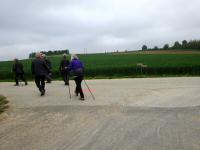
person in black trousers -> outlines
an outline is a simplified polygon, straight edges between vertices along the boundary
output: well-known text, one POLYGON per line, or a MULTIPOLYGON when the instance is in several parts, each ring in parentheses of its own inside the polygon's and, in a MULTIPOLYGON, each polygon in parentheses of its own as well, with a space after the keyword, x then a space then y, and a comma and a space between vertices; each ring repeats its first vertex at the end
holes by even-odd
POLYGON ((69 68, 68 67, 70 62, 68 61, 70 60, 67 60, 66 54, 63 54, 63 58, 60 63, 59 69, 65 83, 65 85, 69 85, 69 68))
POLYGON ((48 59, 47 58, 45 54, 42 54, 42 57, 50 70, 50 72, 47 72, 46 75, 46 79, 47 83, 51 83, 52 79, 52 70, 51 72, 52 66, 51 61, 48 59))
POLYGON ((16 82, 15 86, 18 86, 19 84, 19 79, 20 79, 25 82, 25 85, 27 85, 27 81, 24 74, 25 74, 23 68, 23 64, 19 62, 20 61, 16 58, 14 59, 14 63, 12 69, 12 70, 15 75, 15 84, 16 82))
POLYGON ((72 61, 70 62, 69 69, 73 73, 75 77, 74 78, 76 84, 75 93, 77 97, 78 95, 79 93, 80 95, 80 100, 84 100, 84 94, 82 90, 81 83, 84 77, 84 66, 83 64, 76 55, 72 55, 72 61))
POLYGON ((50 72, 50 70, 45 62, 42 58, 41 53, 36 53, 36 57, 32 62, 31 68, 32 72, 32 73, 35 77, 35 81, 36 85, 41 93, 41 95, 42 97, 45 93, 45 77, 47 72, 50 72))

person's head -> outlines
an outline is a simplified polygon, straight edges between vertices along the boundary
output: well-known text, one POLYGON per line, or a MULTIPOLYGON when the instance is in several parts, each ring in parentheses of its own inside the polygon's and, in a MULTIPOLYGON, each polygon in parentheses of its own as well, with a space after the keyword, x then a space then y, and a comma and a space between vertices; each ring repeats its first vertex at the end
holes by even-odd
POLYGON ((63 55, 63 59, 66 59, 67 58, 67 54, 64 53, 63 55))
POLYGON ((41 58, 44 59, 46 58, 46 55, 42 53, 41 54, 41 58))
POLYGON ((75 59, 79 59, 77 55, 76 54, 72 54, 74 55, 71 55, 71 60, 75 59))
POLYGON ((38 60, 39 59, 41 58, 41 53, 39 52, 37 52, 35 56, 38 60))
POLYGON ((18 63, 20 61, 16 58, 14 58, 14 63, 18 63))

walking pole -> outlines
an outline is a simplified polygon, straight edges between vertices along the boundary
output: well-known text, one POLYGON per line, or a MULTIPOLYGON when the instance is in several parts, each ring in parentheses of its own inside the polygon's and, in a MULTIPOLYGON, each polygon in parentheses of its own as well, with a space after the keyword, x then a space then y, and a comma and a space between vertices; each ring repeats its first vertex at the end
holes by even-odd
POLYGON ((93 100, 95 100, 95 98, 90 89, 88 85, 85 80, 84 78, 84 81, 89 91, 92 96, 93 100))

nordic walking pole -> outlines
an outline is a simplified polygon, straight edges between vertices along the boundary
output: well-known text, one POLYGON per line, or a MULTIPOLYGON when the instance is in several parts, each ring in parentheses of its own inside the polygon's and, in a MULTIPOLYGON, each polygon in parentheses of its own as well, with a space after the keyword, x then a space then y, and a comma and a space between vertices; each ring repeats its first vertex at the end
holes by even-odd
POLYGON ((84 78, 84 81, 89 91, 92 96, 93 100, 95 100, 95 98, 90 89, 88 85, 85 80, 84 78))

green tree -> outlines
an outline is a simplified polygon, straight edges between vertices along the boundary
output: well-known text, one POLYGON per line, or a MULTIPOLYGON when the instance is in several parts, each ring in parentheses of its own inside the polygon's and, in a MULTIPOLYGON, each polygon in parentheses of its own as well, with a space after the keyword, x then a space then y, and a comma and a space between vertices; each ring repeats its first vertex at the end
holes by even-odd
POLYGON ((184 49, 188 48, 187 47, 188 42, 185 40, 183 40, 182 43, 182 48, 184 49))
POLYGON ((180 49, 181 48, 181 44, 177 41, 173 44, 175 45, 171 48, 176 49, 180 49))
POLYGON ((145 45, 143 45, 142 48, 142 50, 147 50, 147 46, 145 45))
POLYGON ((159 49, 156 45, 154 48, 154 50, 158 50, 159 49))
POLYGON ((165 44, 163 48, 164 50, 168 50, 169 48, 169 44, 165 44))

